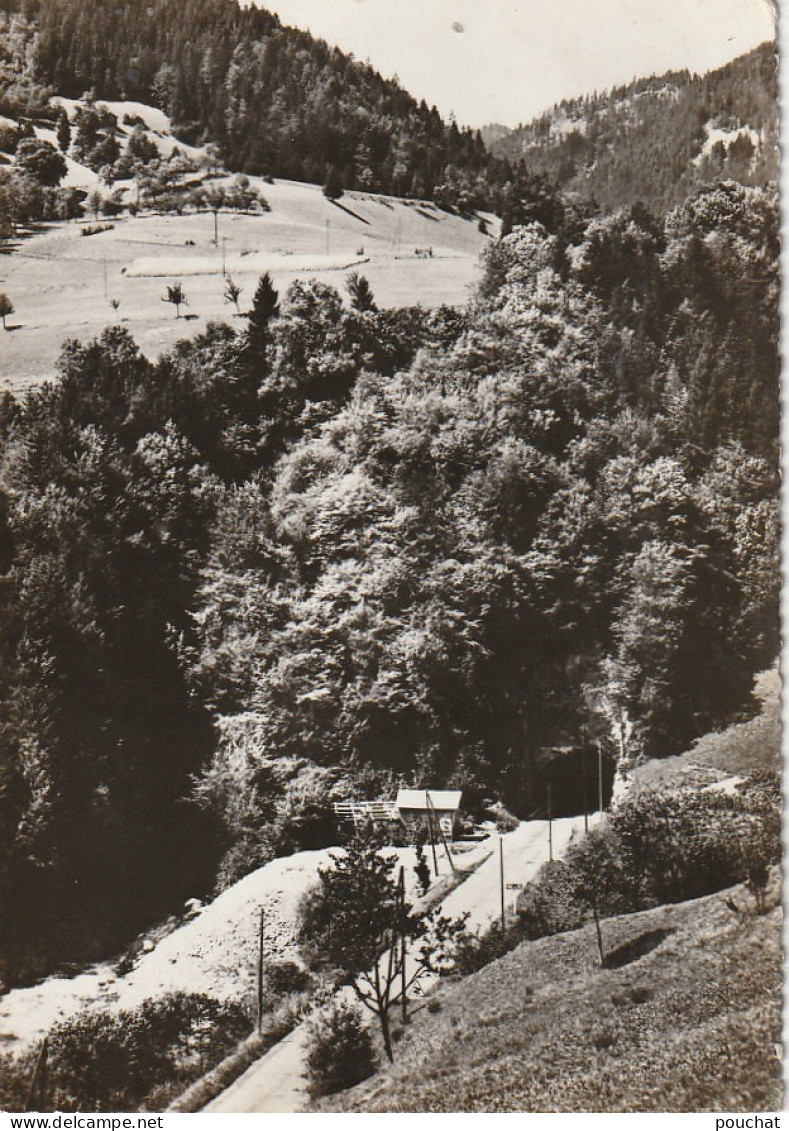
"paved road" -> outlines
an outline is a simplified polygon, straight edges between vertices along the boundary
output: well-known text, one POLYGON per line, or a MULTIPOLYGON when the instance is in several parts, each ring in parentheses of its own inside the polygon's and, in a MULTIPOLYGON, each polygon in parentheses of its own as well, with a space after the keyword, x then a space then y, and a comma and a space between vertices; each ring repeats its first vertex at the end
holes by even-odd
POLYGON ((306 1023, 302 1023, 260 1059, 254 1063, 230 1086, 203 1109, 207 1112, 218 1113, 291 1113, 300 1110, 308 1101, 304 1071, 308 1031, 306 1023))
MULTIPOLYGON (((494 852, 473 874, 446 897, 442 904, 442 912, 451 918, 469 911, 468 927, 473 930, 485 928, 501 914, 500 865, 498 843, 494 843, 494 852)), ((526 883, 534 877, 539 869, 549 858, 548 821, 541 820, 522 823, 517 829, 502 838, 504 873, 505 883, 526 883)), ((583 832, 583 817, 558 819, 552 822, 553 857, 562 855, 569 843, 573 832, 583 832)), ((505 888, 505 903, 508 910, 513 908, 518 892, 505 888)))
MULTIPOLYGON (((210 1112, 241 1113, 291 1113, 302 1109, 308 1101, 304 1076, 305 1050, 309 1023, 304 1022, 253 1065, 203 1110, 210 1112)), ((442 912, 451 918, 469 911, 468 927, 473 930, 487 927, 501 912, 500 864, 498 837, 491 839, 492 852, 476 871, 445 898, 441 905, 442 912)), ((516 830, 502 837, 505 883, 524 883, 530 881, 549 856, 548 821, 523 822, 516 830)), ((583 818, 567 818, 552 821, 553 854, 557 858, 565 850, 574 832, 583 831, 583 818)), ((514 903, 518 891, 505 889, 505 902, 509 909, 514 903)))

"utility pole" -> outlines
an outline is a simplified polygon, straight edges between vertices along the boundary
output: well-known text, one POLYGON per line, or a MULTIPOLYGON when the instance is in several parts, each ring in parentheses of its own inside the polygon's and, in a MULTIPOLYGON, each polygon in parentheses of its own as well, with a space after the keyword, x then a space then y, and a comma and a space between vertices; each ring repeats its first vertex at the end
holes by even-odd
POLYGON ((227 237, 222 236, 222 273, 225 278, 226 276, 226 243, 227 237))
POLYGON ((599 806, 599 811, 602 816, 604 810, 603 791, 603 774, 602 747, 598 742, 598 784, 599 806))
POLYGON ((548 826, 549 860, 549 861, 553 861, 552 823, 552 809, 551 784, 548 782, 547 789, 548 826))
POLYGON ((259 940, 257 974, 257 1023, 258 1033, 262 1032, 263 1006, 263 979, 264 957, 264 911, 261 906, 259 920, 259 940))
POLYGON ((500 885, 501 907, 501 922, 502 934, 505 930, 505 892, 504 869, 503 844, 503 838, 500 833, 499 843, 500 855, 500 885))
POLYGON ((440 820, 437 815, 431 798, 426 790, 427 803, 429 807, 431 819, 435 819, 437 829, 448 860, 450 864, 453 874, 457 875, 457 870, 455 866, 454 861, 442 829, 440 820))
POLYGON ((26 1099, 26 1111, 45 1111, 47 1106, 47 1072, 48 1038, 44 1037, 41 1043, 26 1099), (36 1094, 38 1090, 38 1103, 36 1103, 36 1094))
POLYGON ((401 966, 401 1012, 403 1025, 407 1024, 407 999, 406 952, 405 892, 404 869, 402 865, 399 872, 398 889, 400 913, 400 942, 401 952, 400 956, 401 966))
POLYGON ((588 812, 587 789, 586 747, 586 731, 583 725, 581 729, 582 755, 582 793, 583 799, 584 829, 588 833, 588 812))
POLYGON ((431 803, 428 790, 425 790, 427 820, 434 866, 434 873, 437 877, 439 873, 438 868, 436 848, 432 817, 431 803))

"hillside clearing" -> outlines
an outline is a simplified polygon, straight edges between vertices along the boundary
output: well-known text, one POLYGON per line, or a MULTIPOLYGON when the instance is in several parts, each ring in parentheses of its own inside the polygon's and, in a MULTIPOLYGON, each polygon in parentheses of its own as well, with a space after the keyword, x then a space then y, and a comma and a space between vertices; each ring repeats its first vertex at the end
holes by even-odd
MULTIPOLYGON (((84 1009, 120 1010, 137 1008, 144 1000, 178 992, 207 994, 221 1000, 250 1001, 254 991, 261 910, 264 916, 263 936, 266 959, 299 959, 295 939, 298 908, 305 891, 317 880, 317 868, 328 865, 332 849, 301 852, 274 860, 242 878, 186 922, 169 921, 138 949, 134 967, 122 976, 110 962, 95 966, 72 978, 53 977, 33 986, 12 990, 0 998, 0 1051, 18 1052, 41 1038, 52 1025, 84 1009)), ((413 847, 386 850, 405 865, 410 898, 416 898, 414 871, 416 856, 413 847)), ((491 852, 491 845, 483 842, 460 854, 463 868, 471 868, 491 852)))
MULTIPOLYGON (((479 256, 489 239, 478 230, 478 219, 464 219, 429 205, 362 193, 347 194, 335 204, 326 199, 318 186, 283 181, 272 184, 250 178, 272 209, 262 214, 222 212, 217 216, 218 245, 214 245, 214 216, 206 211, 177 215, 141 215, 114 218, 108 230, 86 237, 81 234, 88 220, 47 224, 0 258, 0 288, 11 296, 16 312, 0 342, 0 389, 23 390, 53 375, 62 344, 68 338, 91 339, 110 323, 124 324, 147 356, 154 358, 185 336, 204 331, 210 320, 240 324, 235 311, 224 296, 224 271, 241 287, 240 309, 247 309, 260 275, 268 269, 281 295, 296 278, 316 278, 345 294, 345 271, 358 269, 367 277, 379 306, 465 304, 479 275, 479 256), (167 281, 185 280, 187 323, 161 301, 167 281)), ((495 234, 499 221, 488 216, 490 231, 495 234)))
POLYGON ((431 1006, 414 1021, 390 1069, 321 1106, 321 1110, 367 1112, 634 1112, 775 1110, 780 1102, 781 975, 779 881, 773 873, 769 913, 760 918, 736 915, 724 901, 727 894, 742 908, 752 905, 742 888, 603 922, 607 952, 635 939, 662 940, 642 957, 610 970, 598 966, 593 926, 524 945, 462 982, 440 988, 431 1006))

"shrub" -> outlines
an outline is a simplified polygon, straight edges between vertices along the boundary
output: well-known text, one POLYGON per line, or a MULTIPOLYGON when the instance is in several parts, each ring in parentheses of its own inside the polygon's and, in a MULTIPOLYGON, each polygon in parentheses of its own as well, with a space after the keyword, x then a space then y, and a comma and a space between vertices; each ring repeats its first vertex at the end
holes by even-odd
POLYGON ((287 798, 270 837, 275 856, 289 855, 299 851, 320 849, 337 845, 343 838, 337 819, 330 801, 316 789, 305 791, 304 795, 287 798))
POLYGON ((475 972, 514 949, 526 937, 521 923, 517 922, 507 927, 503 931, 500 922, 496 922, 487 930, 480 933, 463 932, 457 939, 452 973, 467 975, 475 972))
POLYGON ((602 1029, 592 1035, 592 1045, 599 1051, 604 1051, 610 1049, 616 1044, 617 1038, 615 1034, 608 1029, 602 1029))
POLYGON ((114 197, 108 197, 103 200, 101 210, 105 216, 112 217, 118 216, 123 212, 124 206, 120 200, 114 197))
POLYGON ((7 294, 0 292, 0 319, 2 322, 3 329, 6 329, 6 318, 15 312, 14 306, 7 294))
POLYGON ((574 929, 582 925, 587 919, 586 909, 575 896, 572 872, 564 861, 554 861, 544 866, 534 881, 526 885, 517 900, 517 909, 523 936, 528 939, 535 939, 574 929))
POLYGON ((376 1062, 371 1035, 363 1023, 361 1014, 357 1007, 346 1005, 337 1005, 318 1017, 311 1026, 306 1063, 308 1071, 308 1092, 314 1098, 331 1094, 353 1086, 372 1075, 376 1067, 376 1062))
POLYGON ((33 1051, 17 1056, 0 1054, 0 1111, 24 1111, 31 1079, 33 1075, 37 1052, 33 1051))
POLYGON ((746 878, 752 860, 774 863, 780 859, 780 793, 760 777, 747 782, 734 796, 722 792, 684 789, 664 790, 642 790, 613 810, 610 819, 611 828, 620 845, 623 865, 635 885, 640 886, 654 903, 673 902, 694 898, 726 888, 746 878))
POLYGON ((0 151, 9 154, 14 154, 21 140, 27 136, 24 132, 22 128, 12 123, 0 123, 0 151))
POLYGON ((344 191, 338 171, 332 166, 327 173, 326 181, 322 190, 325 197, 333 202, 343 196, 344 191))
POLYGON ((250 1031, 249 1019, 237 1005, 218 1002, 204 995, 179 993, 143 1003, 137 1010, 115 1013, 85 1012, 58 1025, 49 1034, 50 1105, 61 1111, 127 1111, 150 1105, 151 1098, 157 1094, 165 1104, 173 1084, 180 1088, 220 1060, 224 1053, 250 1031))
POLYGON ((286 960, 270 961, 265 965, 264 972, 265 984, 268 995, 273 999, 279 999, 291 994, 298 994, 306 992, 314 986, 315 978, 310 972, 295 962, 286 960))
POLYGON ((416 862, 414 868, 416 878, 419 885, 420 893, 422 897, 426 896, 431 885, 432 877, 432 873, 429 865, 426 859, 424 846, 426 837, 423 831, 415 840, 415 844, 416 862))
POLYGON ((604 917, 698 897, 746 881, 759 911, 764 909, 768 867, 781 859, 780 829, 781 795, 777 775, 758 773, 747 779, 734 794, 691 789, 639 790, 613 809, 606 824, 570 846, 563 860, 547 864, 517 899, 522 937, 533 939, 579 928, 596 913, 604 917))
POLYGON ((81 235, 85 237, 102 233, 103 232, 113 230, 114 226, 113 224, 96 224, 92 225, 86 225, 81 228, 81 235))

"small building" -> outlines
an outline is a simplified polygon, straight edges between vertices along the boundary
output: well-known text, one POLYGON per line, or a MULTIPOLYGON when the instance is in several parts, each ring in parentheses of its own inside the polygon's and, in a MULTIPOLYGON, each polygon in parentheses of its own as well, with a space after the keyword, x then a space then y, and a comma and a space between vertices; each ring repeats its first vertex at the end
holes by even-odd
POLYGON ((436 833, 440 830, 446 838, 453 839, 462 795, 462 791, 436 790, 400 789, 396 797, 395 805, 404 824, 412 829, 422 827, 428 832, 431 824, 436 833))

